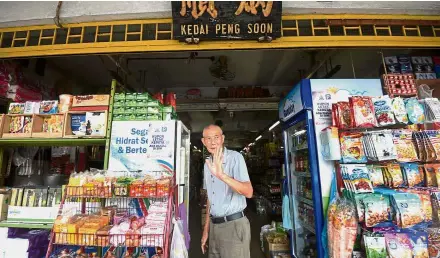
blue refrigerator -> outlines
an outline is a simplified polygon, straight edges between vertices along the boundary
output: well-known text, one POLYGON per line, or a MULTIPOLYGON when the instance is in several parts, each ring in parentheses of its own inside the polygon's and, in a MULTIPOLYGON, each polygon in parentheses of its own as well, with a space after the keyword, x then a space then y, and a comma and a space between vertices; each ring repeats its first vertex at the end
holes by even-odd
POLYGON ((325 153, 329 151, 328 146, 320 140, 320 131, 332 125, 331 109, 332 103, 339 101, 348 101, 348 97, 356 95, 373 96, 382 96, 382 88, 380 79, 304 79, 293 88, 279 104, 279 116, 283 130, 285 169, 287 184, 287 189, 283 189, 288 193, 290 204, 289 210, 293 229, 289 231, 292 251, 292 257, 324 257, 323 244, 321 238, 324 224, 326 211, 329 201, 331 182, 335 167, 334 161, 325 160, 325 153))

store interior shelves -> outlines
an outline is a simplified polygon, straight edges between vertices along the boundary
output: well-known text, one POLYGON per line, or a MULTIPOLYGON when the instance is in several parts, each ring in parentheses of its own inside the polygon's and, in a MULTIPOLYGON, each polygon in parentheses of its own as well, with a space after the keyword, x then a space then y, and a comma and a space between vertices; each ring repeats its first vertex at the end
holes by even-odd
POLYGON ((311 177, 311 174, 308 172, 298 172, 294 171, 293 174, 294 175, 298 177, 311 177))
POLYGON ((76 139, 54 138, 15 138, 13 139, 0 139, 0 147, 24 146, 38 146, 42 147, 51 146, 82 146, 101 145, 105 145, 107 139, 103 138, 80 138, 76 139))
POLYGON ((315 231, 314 227, 304 222, 299 219, 298 220, 299 224, 304 228, 311 232, 312 233, 316 234, 315 233, 315 231))
POLYGON ((18 221, 11 222, 6 220, 0 222, 0 228, 8 227, 11 228, 19 228, 38 229, 52 229, 53 225, 53 223, 39 223, 21 222, 16 222, 18 221))
POLYGON ((310 205, 313 206, 313 201, 307 198, 302 197, 298 195, 295 196, 297 200, 310 205))
POLYGON ((278 110, 278 104, 280 99, 276 97, 272 97, 270 98, 242 98, 220 99, 179 99, 177 105, 177 109, 182 112, 187 111, 216 111, 220 108, 221 109, 226 109, 230 111, 234 111, 238 110, 242 111, 261 110, 278 110))

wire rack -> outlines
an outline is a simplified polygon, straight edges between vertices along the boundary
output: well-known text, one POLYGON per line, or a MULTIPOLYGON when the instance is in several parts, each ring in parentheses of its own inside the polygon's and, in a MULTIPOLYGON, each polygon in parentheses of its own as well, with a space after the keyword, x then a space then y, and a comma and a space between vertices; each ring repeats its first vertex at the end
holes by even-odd
POLYGON ((51 242, 46 258, 58 257, 53 254, 59 254, 78 246, 87 248, 80 249, 85 252, 88 250, 92 253, 97 252, 96 257, 108 257, 104 254, 112 250, 134 248, 133 253, 149 252, 151 254, 157 254, 162 258, 168 257, 172 224, 171 220, 174 209, 174 201, 173 195, 175 191, 175 187, 170 188, 169 186, 165 189, 158 192, 156 187, 156 194, 144 195, 145 191, 141 191, 143 186, 136 186, 136 188, 128 187, 128 191, 126 196, 122 196, 116 195, 116 186, 107 186, 105 187, 66 187, 62 203, 59 211, 59 215, 73 214, 100 214, 105 206, 107 208, 111 207, 115 212, 113 221, 110 224, 117 220, 117 216, 131 216, 135 215, 139 217, 144 216, 147 209, 146 206, 152 205, 156 203, 166 203, 167 207, 165 222, 165 226, 159 228, 149 224, 148 229, 140 229, 123 234, 112 234, 108 231, 104 232, 97 230, 96 232, 89 228, 75 228, 75 233, 66 232, 66 230, 53 229, 51 237, 51 242), (135 190, 139 195, 134 197, 131 190, 135 190))

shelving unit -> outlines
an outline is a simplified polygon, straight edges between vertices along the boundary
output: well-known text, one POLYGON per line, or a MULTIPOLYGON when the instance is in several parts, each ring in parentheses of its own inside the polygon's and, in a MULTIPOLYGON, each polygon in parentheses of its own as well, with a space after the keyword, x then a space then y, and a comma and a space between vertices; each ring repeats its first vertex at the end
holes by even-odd
POLYGON ((0 228, 8 227, 11 228, 18 228, 37 229, 52 229, 53 225, 53 223, 38 223, 20 222, 11 222, 6 220, 0 222, 0 228))
POLYGON ((314 233, 316 233, 314 227, 304 222, 299 219, 298 220, 299 224, 304 228, 311 232, 312 233, 316 234, 314 233))
POLYGON ((307 204, 313 206, 313 201, 310 199, 304 197, 298 196, 300 195, 295 195, 296 199, 299 201, 307 204))

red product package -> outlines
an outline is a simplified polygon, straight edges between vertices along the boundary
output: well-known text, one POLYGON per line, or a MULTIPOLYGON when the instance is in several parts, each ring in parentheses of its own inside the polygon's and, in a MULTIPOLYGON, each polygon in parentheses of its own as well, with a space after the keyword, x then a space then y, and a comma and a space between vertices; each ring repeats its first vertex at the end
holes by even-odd
POLYGON ((351 112, 350 108, 350 104, 347 102, 339 102, 335 105, 337 105, 337 110, 339 125, 338 127, 341 128, 350 128, 352 124, 351 112))
POLYGON ((374 108, 371 97, 359 96, 354 96, 349 98, 350 106, 352 110, 351 115, 351 121, 352 127, 357 127, 368 128, 377 126, 377 122, 374 111, 374 108))
POLYGON ((332 106, 332 126, 337 127, 339 127, 338 113, 337 110, 337 104, 333 103, 332 106))

